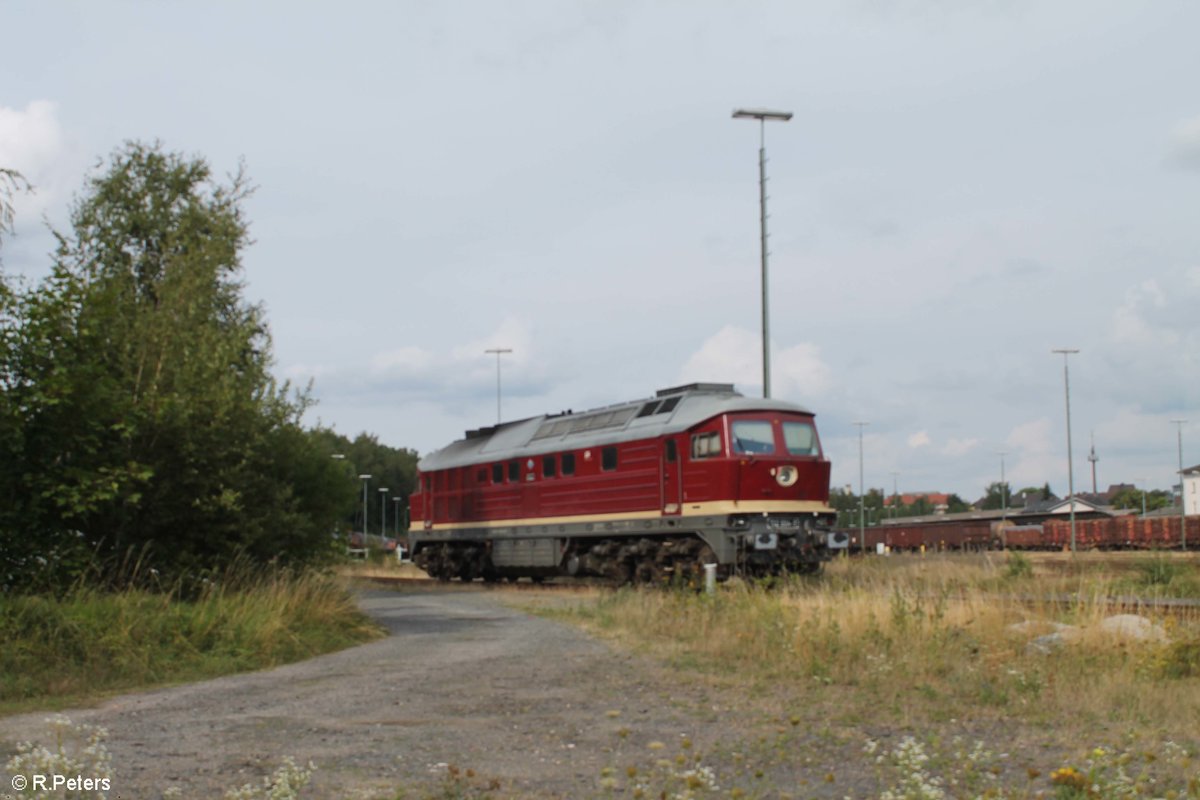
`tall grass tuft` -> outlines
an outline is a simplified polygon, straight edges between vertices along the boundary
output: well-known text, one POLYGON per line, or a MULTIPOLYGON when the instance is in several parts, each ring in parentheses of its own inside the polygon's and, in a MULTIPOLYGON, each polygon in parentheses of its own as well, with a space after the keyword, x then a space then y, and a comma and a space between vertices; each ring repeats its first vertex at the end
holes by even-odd
POLYGON ((80 585, 63 597, 34 596, 0 597, 0 691, 0 710, 13 710, 34 705, 56 707, 85 697, 151 685, 199 679, 232 672, 264 668, 328 652, 380 636, 379 630, 359 611, 352 598, 333 578, 314 572, 294 573, 284 570, 252 570, 243 566, 201 582, 198 588, 179 585, 157 592, 142 587, 110 592, 80 585))

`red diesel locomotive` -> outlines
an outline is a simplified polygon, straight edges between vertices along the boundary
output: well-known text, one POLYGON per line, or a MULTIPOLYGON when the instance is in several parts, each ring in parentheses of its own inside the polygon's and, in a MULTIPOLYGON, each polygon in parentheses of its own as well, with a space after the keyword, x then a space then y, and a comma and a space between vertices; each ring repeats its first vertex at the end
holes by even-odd
POLYGON ((702 573, 704 564, 716 564, 718 577, 817 571, 833 550, 847 547, 848 537, 830 529, 836 515, 828 503, 830 464, 822 454, 812 412, 788 402, 743 397, 729 384, 693 384, 659 391, 653 398, 581 412, 536 417, 477 430, 419 461, 417 491, 411 496, 412 522, 408 542, 415 562, 435 578, 462 580, 557 576, 601 576, 617 583, 653 583, 678 577, 691 580, 702 573))

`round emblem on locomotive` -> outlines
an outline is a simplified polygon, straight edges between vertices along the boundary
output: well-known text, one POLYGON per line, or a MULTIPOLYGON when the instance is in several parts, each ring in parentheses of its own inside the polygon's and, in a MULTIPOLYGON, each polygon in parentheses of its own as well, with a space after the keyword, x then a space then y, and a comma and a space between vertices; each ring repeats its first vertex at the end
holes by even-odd
POLYGON ((779 468, 776 475, 776 479, 779 484, 784 487, 789 487, 795 484, 798 479, 798 469, 794 466, 786 465, 779 468))

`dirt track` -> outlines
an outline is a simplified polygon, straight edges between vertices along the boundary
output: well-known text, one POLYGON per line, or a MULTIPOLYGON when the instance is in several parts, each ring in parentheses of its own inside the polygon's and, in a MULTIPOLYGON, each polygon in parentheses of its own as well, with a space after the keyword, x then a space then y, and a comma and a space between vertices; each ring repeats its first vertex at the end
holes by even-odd
MULTIPOLYGON (((648 755, 647 744, 661 740, 676 754, 681 735, 690 736, 699 752, 717 752, 738 716, 727 701, 696 688, 682 689, 650 661, 622 654, 568 626, 526 615, 505 605, 502 591, 396 592, 374 589, 361 596, 364 609, 388 628, 392 636, 371 644, 281 668, 115 698, 97 708, 66 712, 74 720, 107 728, 116 777, 109 797, 158 798, 170 786, 180 787, 183 798, 220 797, 224 789, 260 780, 289 756, 318 765, 306 798, 392 798, 400 788, 419 798, 443 785, 448 765, 473 770, 472 786, 495 788, 495 796, 595 797, 605 766, 619 768, 648 755)), ((45 739, 44 712, 0 719, 0 752, 11 753, 19 739, 45 739)), ((4 774, 0 794, 8 790, 9 776, 4 774)))

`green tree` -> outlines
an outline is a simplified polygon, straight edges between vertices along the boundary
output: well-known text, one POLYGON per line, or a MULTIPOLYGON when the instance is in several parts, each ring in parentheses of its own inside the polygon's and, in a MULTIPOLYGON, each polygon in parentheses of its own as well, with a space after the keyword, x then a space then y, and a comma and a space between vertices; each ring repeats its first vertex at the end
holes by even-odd
POLYGON ((970 510, 970 505, 955 493, 949 495, 947 502, 947 513, 962 513, 970 510))
MULTIPOLYGON (((1143 490, 1135 487, 1128 487, 1116 493, 1110 500, 1111 505, 1119 509, 1131 509, 1140 511, 1143 506, 1143 490)), ((1147 512, 1172 506, 1174 502, 1171 493, 1164 490, 1152 490, 1145 493, 1145 507, 1147 512)))
POLYGON ((23 192, 27 193, 32 191, 32 186, 19 171, 8 168, 0 167, 0 244, 5 234, 11 232, 14 215, 14 208, 12 204, 12 199, 15 194, 23 192))
POLYGON ((338 455, 345 482, 350 488, 349 495, 341 503, 341 512, 338 525, 341 533, 363 530, 362 485, 357 475, 368 474, 372 476, 368 488, 368 530, 376 533, 382 516, 379 510, 379 487, 388 487, 387 504, 388 533, 404 529, 403 518, 397 526, 396 513, 404 514, 407 509, 408 498, 415 488, 418 454, 412 450, 387 446, 379 442, 376 436, 363 432, 352 440, 330 429, 318 428, 310 433, 328 459, 338 455), (397 496, 401 498, 399 510, 394 500, 397 496))
POLYGON ((20 430, 4 439, 14 458, 2 476, 11 504, 0 512, 0 533, 9 543, 38 542, 34 550, 9 558, 9 583, 36 561, 48 564, 49 580, 64 580, 91 554, 110 564, 131 552, 161 571, 194 574, 246 555, 255 560, 307 561, 329 550, 329 532, 340 511, 335 492, 344 477, 298 424, 308 399, 270 376, 270 339, 262 309, 242 299, 240 253, 250 240, 242 205, 252 191, 241 169, 224 183, 215 181, 205 160, 165 152, 160 145, 128 144, 113 154, 106 172, 91 177, 72 211, 70 233, 55 232, 59 243, 51 275, 42 285, 16 299, 6 332, 4 388, 9 416, 19 417, 20 430))
POLYGON ((1013 501, 1013 497, 1010 485, 1006 482, 993 482, 986 487, 985 496, 980 505, 980 510, 999 510, 1005 507, 1012 507, 1013 501))

